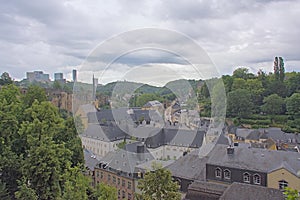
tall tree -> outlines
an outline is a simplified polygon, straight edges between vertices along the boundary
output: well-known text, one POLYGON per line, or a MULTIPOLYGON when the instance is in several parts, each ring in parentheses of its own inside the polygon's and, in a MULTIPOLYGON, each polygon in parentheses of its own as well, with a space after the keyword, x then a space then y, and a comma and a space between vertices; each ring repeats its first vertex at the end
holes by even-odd
POLYGON ((286 99, 286 105, 288 113, 288 114, 292 115, 296 117, 299 117, 300 115, 300 93, 294 93, 292 96, 286 99))
POLYGON ((180 200, 181 196, 178 190, 179 188, 178 183, 173 181, 172 179, 171 172, 168 170, 159 166, 153 166, 153 167, 155 171, 151 172, 151 171, 145 173, 144 179, 139 180, 138 188, 142 191, 142 199, 147 200, 180 200))
POLYGON ((13 81, 10 76, 9 73, 5 72, 3 73, 2 74, 0 78, 0 85, 8 85, 13 83, 13 81))
POLYGON ((236 116, 241 118, 249 116, 252 112, 252 109, 253 105, 251 101, 251 96, 248 90, 242 89, 238 89, 228 93, 227 102, 227 115, 230 116, 236 117, 236 116))
POLYGON ((92 197, 91 195, 90 199, 95 200, 117 200, 118 198, 117 193, 117 189, 115 187, 107 185, 103 183, 99 183, 101 184, 97 184, 94 191, 93 192, 92 197))
POLYGON ((30 107, 34 102, 36 99, 38 102, 42 102, 47 100, 47 97, 44 89, 40 87, 35 85, 31 85, 28 89, 26 94, 22 98, 23 102, 25 106, 26 107, 30 107))
POLYGON ((21 180, 23 181, 19 181, 20 186, 19 184, 18 190, 19 191, 15 192, 15 195, 16 199, 21 200, 38 200, 38 197, 34 189, 33 189, 28 186, 30 185, 26 183, 25 180, 21 180))
POLYGON ((3 200, 10 200, 10 197, 8 191, 6 187, 6 184, 4 183, 0 180, 0 199, 3 200))
POLYGON ((246 84, 246 80, 241 78, 234 78, 233 81, 232 88, 232 92, 233 90, 242 89, 246 89, 247 85, 246 84))
POLYGON ((89 184, 90 180, 85 176, 82 173, 81 169, 79 167, 75 167, 73 168, 69 168, 65 174, 63 175, 65 176, 64 178, 66 181, 64 185, 64 189, 62 199, 65 200, 78 199, 82 200, 86 200, 88 199, 88 195, 87 192, 89 188, 89 184))
POLYGON ((269 96, 264 98, 263 103, 264 101, 264 105, 262 107, 263 112, 264 112, 271 115, 272 116, 276 115, 274 114, 279 114, 283 113, 284 109, 285 102, 284 102, 283 98, 276 94, 273 94, 269 96))

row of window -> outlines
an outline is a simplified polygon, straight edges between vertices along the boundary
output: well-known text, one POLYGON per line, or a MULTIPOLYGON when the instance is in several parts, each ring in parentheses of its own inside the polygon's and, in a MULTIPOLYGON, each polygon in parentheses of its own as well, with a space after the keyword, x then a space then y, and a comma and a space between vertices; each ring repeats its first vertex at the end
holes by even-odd
MULTIPOLYGON (((261 185, 261 176, 258 174, 254 174, 253 177, 250 173, 246 172, 244 173, 243 174, 243 182, 248 183, 252 182, 251 181, 251 175, 253 178, 253 183, 257 185, 261 185)), ((225 180, 231 180, 231 171, 229 169, 225 169, 223 172, 223 176, 225 180)), ((278 183, 278 187, 281 191, 282 190, 286 187, 288 187, 288 182, 284 180, 280 180, 278 183)), ((222 179, 222 171, 219 167, 215 169, 215 177, 218 178, 222 179)))
MULTIPOLYGON (((223 178, 226 180, 231 180, 231 171, 229 169, 225 169, 223 172, 223 178)), ((253 177, 253 183, 257 185, 261 185, 261 176, 258 174, 254 174, 253 177)), ((247 172, 246 171, 243 175, 243 182, 248 183, 250 183, 251 179, 251 174, 247 172)), ((222 169, 218 167, 218 168, 215 169, 215 177, 218 178, 222 178, 222 169)))
MULTIPOLYGON (((124 187, 126 186, 126 182, 123 178, 122 180, 118 177, 118 178, 115 176, 110 175, 112 174, 108 174, 107 177, 108 182, 110 182, 112 179, 112 183, 115 184, 119 185, 121 184, 123 188, 124 187), (122 182, 122 184, 120 183, 122 182)), ((104 177, 104 176, 103 172, 98 173, 100 172, 98 171, 97 170, 96 175, 98 178, 100 175, 100 179, 103 179, 104 177)), ((131 181, 127 181, 127 189, 132 189, 132 185, 131 181)))
MULTIPOLYGON (((121 199, 125 199, 126 197, 126 193, 123 189, 122 191, 122 195, 121 193, 121 190, 118 190, 118 198, 121 199)), ((127 198, 128 200, 132 200, 133 195, 131 193, 127 193, 127 198)))

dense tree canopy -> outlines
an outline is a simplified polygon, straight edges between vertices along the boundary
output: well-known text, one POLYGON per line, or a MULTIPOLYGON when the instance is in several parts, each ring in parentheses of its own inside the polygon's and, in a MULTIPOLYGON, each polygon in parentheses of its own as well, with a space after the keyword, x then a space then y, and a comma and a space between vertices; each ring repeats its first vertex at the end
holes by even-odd
POLYGON ((147 200, 180 200, 181 196, 179 192, 178 191, 178 187, 179 189, 178 183, 172 180, 171 172, 170 171, 159 166, 153 166, 153 167, 155 171, 150 171, 145 174, 144 178, 139 181, 138 187, 142 192, 142 199, 147 200))
MULTIPOLYGON (((247 68, 239 68, 234 71, 232 75, 223 75, 222 78, 227 96, 227 117, 232 118, 238 118, 257 127, 278 126, 289 132, 300 132, 300 127, 298 121, 300 121, 300 112, 299 108, 300 102, 299 98, 300 84, 300 72, 285 72, 282 58, 279 58, 281 63, 276 72, 278 74, 270 73, 268 74, 260 69, 257 75, 250 73, 247 68)), ((200 92, 198 97, 201 116, 210 116, 212 107, 211 106, 211 98, 208 92, 206 84, 204 84, 199 90, 200 92)), ((213 79, 210 79, 205 81, 208 82, 213 79)))
MULTIPOLYGON (((64 119, 58 109, 48 102, 44 89, 32 85, 24 96, 15 85, 5 85, 0 90, 0 199, 13 199, 32 200, 37 199, 41 200, 56 199, 93 199, 97 191, 92 189, 89 183, 90 179, 86 177, 82 174, 84 164, 83 153, 81 142, 72 117, 64 119)), ((97 199, 103 195, 96 195, 97 199)))

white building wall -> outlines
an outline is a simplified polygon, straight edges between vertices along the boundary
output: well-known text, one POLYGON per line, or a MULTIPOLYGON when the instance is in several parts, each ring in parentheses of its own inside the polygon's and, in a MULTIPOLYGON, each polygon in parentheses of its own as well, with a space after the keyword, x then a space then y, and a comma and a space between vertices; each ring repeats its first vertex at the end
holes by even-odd
POLYGON ((148 149, 155 159, 159 160, 162 159, 167 160, 178 159, 184 155, 182 154, 186 151, 192 151, 196 149, 196 148, 185 147, 181 146, 165 145, 166 146, 161 146, 157 148, 148 148, 148 149))
POLYGON ((111 142, 109 141, 103 141, 98 139, 82 136, 81 135, 82 145, 83 147, 91 151, 96 155, 100 157, 104 157, 107 153, 114 150, 118 148, 117 145, 119 143, 123 141, 124 140, 119 140, 111 142))

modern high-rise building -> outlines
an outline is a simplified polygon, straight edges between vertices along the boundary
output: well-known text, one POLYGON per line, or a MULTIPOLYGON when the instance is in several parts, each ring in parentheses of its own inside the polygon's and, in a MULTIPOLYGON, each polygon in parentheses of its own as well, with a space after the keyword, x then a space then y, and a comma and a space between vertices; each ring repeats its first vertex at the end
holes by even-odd
POLYGON ((48 82, 50 81, 49 74, 44 74, 43 71, 35 71, 31 72, 26 72, 26 77, 29 82, 35 82, 33 81, 40 82, 48 82))
POLYGON ((77 70, 75 69, 73 69, 72 74, 73 82, 76 82, 77 80, 77 70))
POLYGON ((55 81, 59 81, 63 80, 63 73, 54 73, 54 79, 55 81))
POLYGON ((54 73, 54 81, 56 81, 62 84, 66 83, 66 79, 64 79, 63 74, 64 73, 54 73))

